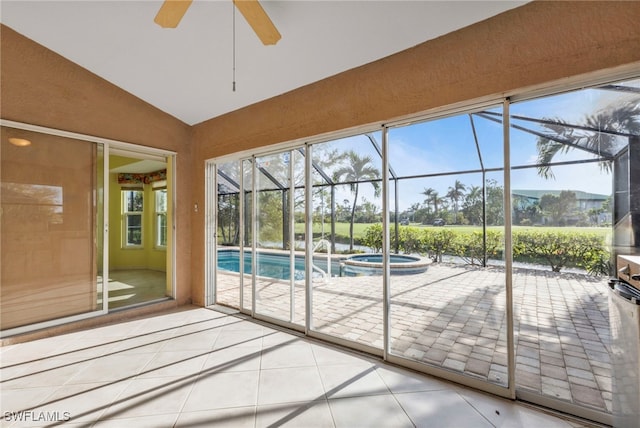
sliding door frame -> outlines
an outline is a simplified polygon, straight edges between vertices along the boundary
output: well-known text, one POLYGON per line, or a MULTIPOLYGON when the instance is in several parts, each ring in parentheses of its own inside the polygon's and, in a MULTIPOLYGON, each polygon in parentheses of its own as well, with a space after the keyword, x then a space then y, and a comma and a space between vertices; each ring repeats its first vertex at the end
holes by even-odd
POLYGON ((172 244, 167 257, 167 266, 171 269, 172 293, 172 299, 176 296, 176 213, 176 153, 162 149, 145 147, 121 141, 30 124, 3 119, 0 119, 0 126, 77 140, 89 143, 102 145, 103 151, 103 220, 102 231, 103 243, 102 247, 103 255, 102 261, 103 265, 102 282, 102 307, 98 310, 70 316, 63 317, 0 331, 0 338, 21 334, 106 315, 109 313, 108 306, 109 294, 108 290, 109 254, 109 157, 112 151, 123 151, 149 156, 161 156, 165 158, 167 163, 171 162, 172 170, 171 183, 167 183, 172 187, 172 224, 166 225, 171 229, 172 244))

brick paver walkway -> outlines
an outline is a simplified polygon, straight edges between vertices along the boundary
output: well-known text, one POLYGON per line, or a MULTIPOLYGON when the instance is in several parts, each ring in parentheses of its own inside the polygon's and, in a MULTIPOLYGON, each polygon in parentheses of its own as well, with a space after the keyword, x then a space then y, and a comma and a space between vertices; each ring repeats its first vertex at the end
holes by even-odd
MULTIPOLYGON (((515 271, 513 276, 516 358, 516 384, 518 388, 601 411, 611 412, 611 369, 609 355, 608 293, 605 280, 584 275, 522 269, 515 271)), ((504 269, 496 267, 484 268, 457 265, 433 264, 424 274, 391 276, 391 352, 410 359, 445 368, 502 385, 507 383, 507 355, 504 269)), ((383 344, 382 301, 382 278, 378 276, 359 276, 315 281, 313 291, 313 328, 323 333, 381 348, 383 344)), ((304 325, 304 282, 297 283, 294 292, 294 317, 289 317, 292 294, 288 284, 277 280, 260 279, 257 284, 256 309, 258 313, 304 325)), ((237 307, 239 299, 239 274, 218 272, 217 302, 237 307)), ((248 286, 251 277, 245 276, 248 286)), ((251 290, 245 286, 245 294, 251 290)), ((251 301, 245 296, 245 304, 251 301)))

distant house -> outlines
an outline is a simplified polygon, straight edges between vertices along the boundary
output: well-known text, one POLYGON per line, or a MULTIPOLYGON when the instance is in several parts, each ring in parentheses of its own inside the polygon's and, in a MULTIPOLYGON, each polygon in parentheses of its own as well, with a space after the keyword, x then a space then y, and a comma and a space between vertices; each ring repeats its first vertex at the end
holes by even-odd
MULTIPOLYGON (((575 214, 567 215, 566 220, 566 224, 575 224, 580 221, 581 217, 579 214, 588 214, 590 210, 600 210, 610 197, 609 195, 598 194, 575 190, 568 190, 576 194, 576 201, 575 214)), ((538 190, 534 189, 530 190, 514 189, 512 192, 512 199, 514 202, 514 208, 526 209, 538 203, 543 195, 548 195, 559 196, 562 190, 538 190)), ((598 213, 596 217, 591 219, 594 223, 599 224, 610 222, 612 218, 611 213, 607 210, 608 212, 598 213)), ((548 219, 542 216, 542 224, 548 223, 548 219)))

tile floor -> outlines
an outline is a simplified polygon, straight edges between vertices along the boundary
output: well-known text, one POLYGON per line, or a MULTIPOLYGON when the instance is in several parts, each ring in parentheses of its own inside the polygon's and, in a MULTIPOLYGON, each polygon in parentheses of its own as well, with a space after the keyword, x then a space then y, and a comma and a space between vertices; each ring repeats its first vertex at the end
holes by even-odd
MULTIPOLYGON (((602 277, 528 269, 515 269, 513 277, 514 335, 516 350, 516 385, 519 389, 564 403, 569 403, 605 414, 612 412, 612 394, 607 279, 602 277)), ((391 276, 390 293, 390 347, 391 353, 425 364, 442 367, 506 387, 507 367, 505 272, 501 267, 482 268, 474 266, 440 263, 432 265, 425 273, 391 276)), ((382 276, 334 277, 329 282, 317 281, 313 288, 313 330, 339 338, 379 348, 383 348, 382 276)), ((288 282, 261 277, 257 282, 256 310, 261 314, 288 322, 291 307, 290 286, 288 282)), ((237 308, 239 299, 239 275, 217 271, 218 301, 237 308)), ((294 322, 304 326, 305 304, 305 288, 303 283, 296 283, 294 322)), ((245 289, 245 296, 251 296, 251 289, 245 289)), ((245 276, 247 284, 251 284, 249 276, 245 276)))
POLYGON ((184 307, 173 311, 141 319, 0 348, 1 427, 69 426, 76 427, 269 427, 282 426, 305 427, 498 427, 576 427, 585 425, 573 420, 566 420, 529 407, 385 364, 379 360, 347 351, 252 321, 243 316, 223 313, 204 308, 184 307))
MULTIPOLYGON (((109 273, 109 308, 110 310, 151 301, 164 298, 166 297, 166 272, 157 271, 148 269, 126 269, 124 270, 114 270, 109 273)), ((100 292, 98 294, 98 305, 102 305, 102 296, 100 292)))

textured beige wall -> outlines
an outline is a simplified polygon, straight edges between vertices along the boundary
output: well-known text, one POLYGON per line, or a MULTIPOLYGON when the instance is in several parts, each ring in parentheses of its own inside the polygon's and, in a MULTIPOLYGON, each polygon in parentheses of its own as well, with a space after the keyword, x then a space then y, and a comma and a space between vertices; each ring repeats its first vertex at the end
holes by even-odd
POLYGON ((180 303, 188 302, 191 298, 190 252, 191 229, 189 208, 192 200, 190 181, 192 165, 191 150, 191 127, 150 105, 55 53, 2 25, 0 29, 0 94, 0 116, 5 119, 117 140, 152 147, 175 151, 177 155, 177 214, 176 218, 177 290, 176 300, 180 303))
MULTIPOLYGON (((546 2, 536 1, 405 51, 265 101, 199 124, 194 127, 195 163, 193 181, 194 200, 202 205, 204 198, 204 160, 217 156, 373 123, 378 123, 444 106, 480 98, 508 93, 519 89, 640 61, 640 2, 546 2)), ((192 257, 194 292, 202 289, 204 258, 203 214, 192 213, 193 240, 192 257)))

